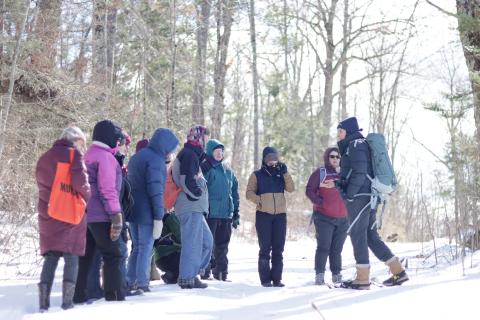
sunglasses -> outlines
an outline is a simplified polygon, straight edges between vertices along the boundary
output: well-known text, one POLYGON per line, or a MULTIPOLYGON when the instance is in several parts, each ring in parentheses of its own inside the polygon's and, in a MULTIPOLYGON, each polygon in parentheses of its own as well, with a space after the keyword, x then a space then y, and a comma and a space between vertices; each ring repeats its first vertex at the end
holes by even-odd
POLYGON ((338 155, 329 155, 329 158, 332 159, 340 159, 340 156, 338 155))

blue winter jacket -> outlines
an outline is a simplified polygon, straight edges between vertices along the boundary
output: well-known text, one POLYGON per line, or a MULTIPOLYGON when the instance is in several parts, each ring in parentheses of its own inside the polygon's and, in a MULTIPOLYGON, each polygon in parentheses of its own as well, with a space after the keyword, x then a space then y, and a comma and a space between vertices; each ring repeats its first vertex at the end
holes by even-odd
POLYGON ((172 152, 178 145, 179 141, 173 132, 168 129, 160 128, 155 131, 146 148, 142 149, 131 158, 128 165, 128 179, 132 188, 132 195, 134 203, 131 215, 127 217, 127 221, 139 224, 148 225, 153 224, 153 220, 162 220, 164 213, 164 191, 166 179, 166 173, 165 158, 167 154, 172 152))
POLYGON ((201 165, 202 171, 207 182, 209 198, 209 218, 231 219, 234 215, 238 215, 239 206, 238 181, 230 167, 229 167, 221 161, 216 161, 213 157, 213 150, 219 147, 224 148, 223 144, 217 140, 212 139, 207 142, 206 151, 207 156, 201 165))

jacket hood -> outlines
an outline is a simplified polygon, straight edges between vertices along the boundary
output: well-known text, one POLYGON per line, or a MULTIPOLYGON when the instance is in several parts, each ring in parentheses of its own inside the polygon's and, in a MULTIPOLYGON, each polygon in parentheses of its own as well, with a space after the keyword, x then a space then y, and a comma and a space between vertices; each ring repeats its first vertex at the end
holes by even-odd
POLYGON ((332 151, 335 151, 340 155, 339 149, 336 147, 330 147, 326 149, 323 156, 324 161, 324 165, 327 170, 331 172, 335 172, 335 168, 333 168, 330 164, 329 156, 332 151))
POLYGON ((218 148, 220 147, 223 149, 224 149, 224 145, 219 141, 215 139, 210 139, 207 144, 206 147, 206 155, 213 158, 213 151, 218 148))
POLYGON ((158 128, 154 133, 148 144, 148 148, 150 148, 157 153, 163 155, 173 152, 180 142, 173 132, 169 129, 163 128, 158 128))

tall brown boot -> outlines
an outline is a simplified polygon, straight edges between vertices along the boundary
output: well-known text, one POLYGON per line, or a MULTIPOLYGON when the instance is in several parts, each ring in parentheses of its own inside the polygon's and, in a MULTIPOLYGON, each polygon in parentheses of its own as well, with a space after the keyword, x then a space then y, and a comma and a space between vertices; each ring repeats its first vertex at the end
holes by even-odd
POLYGON ((342 283, 341 287, 346 288, 360 290, 369 290, 370 288, 370 266, 368 265, 357 265, 356 270, 357 270, 355 279, 354 280, 346 281, 342 282, 342 283))

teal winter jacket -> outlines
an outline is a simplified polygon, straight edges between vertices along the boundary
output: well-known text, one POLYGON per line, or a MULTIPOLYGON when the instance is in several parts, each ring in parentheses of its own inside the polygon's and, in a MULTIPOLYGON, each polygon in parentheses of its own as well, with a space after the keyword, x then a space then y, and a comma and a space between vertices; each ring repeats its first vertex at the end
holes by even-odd
POLYGON ((218 148, 225 148, 218 140, 212 139, 208 141, 206 148, 206 158, 201 165, 202 171, 207 183, 209 198, 209 218, 233 219, 234 215, 238 217, 239 205, 238 182, 236 177, 231 168, 221 161, 216 161, 213 157, 213 151, 218 148))

